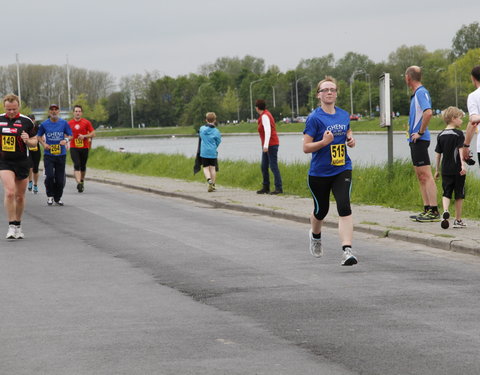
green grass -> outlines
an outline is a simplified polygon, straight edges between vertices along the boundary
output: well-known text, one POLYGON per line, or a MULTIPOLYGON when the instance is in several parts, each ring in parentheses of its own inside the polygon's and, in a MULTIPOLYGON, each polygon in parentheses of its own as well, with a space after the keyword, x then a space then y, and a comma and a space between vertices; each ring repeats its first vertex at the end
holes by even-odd
MULTIPOLYGON (((181 127, 143 128, 145 129, 131 128, 99 129, 96 131, 97 137, 115 137, 138 136, 167 135, 194 135, 196 132, 193 126, 184 126, 181 127)), ((239 124, 223 124, 219 125, 220 132, 225 134, 232 133, 257 133, 257 123, 248 123, 244 122, 239 124)), ((359 121, 351 121, 351 127, 354 132, 363 131, 375 131, 386 132, 387 128, 380 128, 378 118, 372 119, 363 119, 359 121)), ((304 123, 286 123, 280 122, 276 124, 279 133, 303 132, 305 125, 304 123)), ((393 120, 393 131, 405 131, 408 123, 408 116, 402 116, 393 120)), ((445 125, 440 117, 433 117, 429 126, 429 130, 440 130, 445 128, 445 125)), ((466 118, 465 120, 462 129, 466 129, 466 118)))
MULTIPOLYGON (((390 170, 386 165, 378 166, 354 166, 352 193, 352 202, 358 204, 377 205, 416 212, 420 210, 423 205, 419 191, 419 187, 410 162, 405 160, 395 162, 390 170)), ((93 168, 111 170, 126 173, 141 175, 173 178, 200 182, 204 181, 203 172, 193 174, 194 159, 178 155, 121 153, 107 150, 101 146, 91 150, 89 158, 89 166, 93 168)), ((219 159, 220 168, 217 180, 219 185, 234 187, 250 190, 257 190, 261 184, 260 164, 243 161, 223 161, 219 159)), ((310 197, 310 193, 307 187, 306 181, 309 165, 305 163, 284 164, 280 163, 279 167, 281 171, 284 185, 284 191, 289 194, 304 197, 310 197)), ((466 183, 467 198, 464 205, 464 217, 480 218, 480 200, 473 198, 480 196, 480 180, 470 175, 466 183)), ((439 202, 441 205, 441 183, 437 182, 439 202)), ((450 209, 453 211, 453 201, 450 209)))

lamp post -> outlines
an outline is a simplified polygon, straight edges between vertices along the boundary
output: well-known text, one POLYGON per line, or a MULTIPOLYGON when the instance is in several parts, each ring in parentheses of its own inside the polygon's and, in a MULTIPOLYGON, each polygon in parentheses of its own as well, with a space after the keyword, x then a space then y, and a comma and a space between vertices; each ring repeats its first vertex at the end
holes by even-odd
POLYGON ((353 83, 356 75, 359 74, 365 74, 366 78, 368 80, 369 100, 370 117, 372 113, 371 100, 371 93, 370 80, 370 76, 365 70, 361 69, 356 69, 352 74, 350 78, 350 94, 351 110, 351 114, 353 114, 353 83))
POLYGON ((21 94, 20 81, 20 77, 19 60, 19 56, 17 52, 16 56, 16 60, 17 76, 17 85, 19 101, 19 104, 21 104, 21 94))
POLYGON ((130 90, 130 100, 131 118, 131 127, 134 128, 134 116, 133 111, 134 103, 133 90, 130 90))
POLYGON ((250 94, 250 98, 251 114, 251 121, 253 118, 253 106, 252 89, 252 85, 263 80, 264 79, 260 79, 258 80, 252 81, 250 84, 250 91, 249 89, 250 94))
POLYGON ((455 105, 458 109, 458 96, 457 79, 457 75, 456 62, 453 63, 454 67, 454 71, 455 89, 455 105))
POLYGON ((307 78, 309 77, 303 76, 295 80, 296 96, 296 104, 297 116, 299 116, 299 111, 298 94, 298 82, 302 79, 307 78))

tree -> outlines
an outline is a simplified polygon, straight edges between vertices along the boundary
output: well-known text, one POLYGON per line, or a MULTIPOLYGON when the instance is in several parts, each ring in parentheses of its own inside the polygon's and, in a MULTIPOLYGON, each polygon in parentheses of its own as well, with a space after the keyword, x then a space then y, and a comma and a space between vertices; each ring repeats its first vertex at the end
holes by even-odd
POLYGON ((240 104, 237 96, 235 90, 230 87, 229 87, 222 101, 222 108, 227 120, 230 120, 237 119, 239 106, 240 104))
POLYGON ((469 93, 474 90, 471 80, 471 71, 473 67, 479 65, 480 57, 480 48, 469 50, 467 53, 458 59, 449 66, 447 72, 449 87, 453 90, 457 90, 459 107, 461 108, 466 109, 466 100, 469 93))
POLYGON ((480 48, 480 26, 479 22, 474 22, 468 25, 463 25, 457 32, 455 36, 452 41, 452 52, 455 57, 459 57, 465 55, 469 50, 473 49, 480 48))

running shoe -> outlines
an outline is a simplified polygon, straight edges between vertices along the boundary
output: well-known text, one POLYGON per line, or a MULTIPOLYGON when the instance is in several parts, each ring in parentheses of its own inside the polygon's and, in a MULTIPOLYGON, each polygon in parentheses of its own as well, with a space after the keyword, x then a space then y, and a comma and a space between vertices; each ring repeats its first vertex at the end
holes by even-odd
POLYGON ((208 183, 208 187, 207 191, 209 192, 213 192, 215 189, 213 183, 208 183))
POLYGON ((270 192, 270 188, 266 186, 263 186, 262 189, 259 190, 255 193, 260 194, 269 194, 270 192))
POLYGON ((9 225, 9 228, 6 237, 6 239, 14 239, 18 238, 16 236, 17 231, 16 230, 16 226, 14 225, 9 225))
POLYGON ((357 264, 358 262, 355 256, 354 256, 350 247, 347 247, 343 252, 342 260, 341 265, 344 266, 351 266, 357 264))
POLYGON ((15 238, 18 239, 24 239, 24 234, 22 230, 21 226, 16 226, 16 231, 15 238))
POLYGON ((441 222, 441 228, 446 229, 450 228, 449 227, 449 223, 448 219, 450 218, 450 215, 448 211, 445 211, 442 216, 443 220, 441 222))
POLYGON ((34 182, 30 181, 28 183, 28 191, 32 191, 33 183, 34 182))
POLYGON ((37 185, 33 185, 33 193, 36 194, 38 193, 38 186, 37 185))
POLYGON ((321 239, 322 238, 318 239, 313 238, 312 231, 310 228, 309 233, 309 241, 310 239, 309 246, 310 252, 312 256, 317 257, 317 258, 322 256, 323 254, 323 249, 321 241, 321 239))
POLYGON ((216 187, 214 182, 212 185, 213 189, 213 191, 216 191, 216 187))
POLYGON ((410 215, 409 217, 412 221, 416 221, 416 218, 421 215, 423 215, 428 211, 422 211, 422 212, 418 214, 410 215))
POLYGON ((55 201, 55 204, 59 206, 64 206, 64 204, 62 200, 60 199, 57 201, 55 201))
POLYGON ((431 210, 428 210, 426 213, 418 215, 416 219, 416 221, 421 222, 439 222, 440 220, 440 215, 437 211, 437 213, 435 213, 431 210))
POLYGON ((77 184, 77 190, 80 194, 81 193, 84 191, 84 186, 83 182, 81 182, 77 184))
POLYGON ((49 206, 53 205, 53 197, 48 197, 47 199, 47 203, 49 206))
POLYGON ((453 228, 466 228, 467 226, 467 224, 462 220, 457 220, 455 219, 453 224, 453 228))

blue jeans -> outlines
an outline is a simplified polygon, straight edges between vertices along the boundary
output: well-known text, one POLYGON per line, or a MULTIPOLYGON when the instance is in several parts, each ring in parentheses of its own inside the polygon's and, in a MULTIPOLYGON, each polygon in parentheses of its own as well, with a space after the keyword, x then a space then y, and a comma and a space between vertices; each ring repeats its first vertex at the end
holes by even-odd
POLYGON ((272 172, 274 177, 275 190, 282 190, 282 181, 280 173, 278 166, 278 157, 277 159, 279 144, 274 146, 269 146, 267 152, 262 152, 261 168, 263 179, 263 185, 269 188, 270 184, 269 167, 272 172))
POLYGON ((62 197, 65 184, 66 180, 65 169, 66 159, 66 155, 53 156, 45 154, 44 157, 44 165, 46 178, 45 179, 45 184, 47 197, 53 197, 55 202, 58 202, 62 197))

